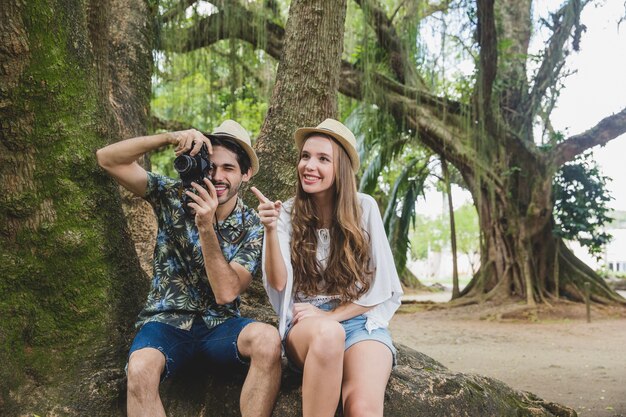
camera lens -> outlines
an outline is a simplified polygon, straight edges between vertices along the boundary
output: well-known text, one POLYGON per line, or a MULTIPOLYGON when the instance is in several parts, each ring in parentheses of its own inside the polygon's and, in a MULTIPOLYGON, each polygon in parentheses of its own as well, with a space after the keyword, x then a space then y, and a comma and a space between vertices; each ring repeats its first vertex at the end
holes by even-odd
POLYGON ((195 168, 196 164, 195 159, 187 155, 181 155, 176 157, 174 161, 174 167, 176 171, 180 174, 184 174, 190 171, 195 168))

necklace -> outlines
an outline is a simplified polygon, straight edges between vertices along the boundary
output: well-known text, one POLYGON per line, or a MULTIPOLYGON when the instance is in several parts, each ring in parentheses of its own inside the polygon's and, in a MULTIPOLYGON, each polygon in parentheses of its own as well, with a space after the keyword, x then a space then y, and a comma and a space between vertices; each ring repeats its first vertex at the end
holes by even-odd
POLYGON ((330 236, 329 229, 325 228, 321 228, 323 229, 318 229, 318 235, 321 243, 325 245, 329 244, 330 242, 330 236))

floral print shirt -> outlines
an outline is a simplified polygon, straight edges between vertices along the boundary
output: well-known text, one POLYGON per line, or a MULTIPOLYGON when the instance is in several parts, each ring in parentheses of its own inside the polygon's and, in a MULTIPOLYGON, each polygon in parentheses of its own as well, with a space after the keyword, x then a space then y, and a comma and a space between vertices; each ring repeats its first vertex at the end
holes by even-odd
MULTIPOLYGON (((222 305, 217 304, 207 278, 198 230, 193 216, 185 213, 180 199, 181 181, 148 171, 148 183, 145 198, 153 207, 157 218, 158 230, 154 254, 152 281, 147 300, 136 324, 137 327, 151 321, 156 321, 168 324, 189 331, 195 317, 202 317, 208 327, 217 326, 229 318, 239 316, 240 297, 230 303, 222 305)), ((223 255, 227 263, 236 262, 245 268, 254 276, 259 266, 263 239, 263 227, 256 212, 247 207, 239 197, 236 206, 232 213, 223 221, 214 226, 223 255), (242 239, 238 241, 241 233, 245 233, 242 239)))

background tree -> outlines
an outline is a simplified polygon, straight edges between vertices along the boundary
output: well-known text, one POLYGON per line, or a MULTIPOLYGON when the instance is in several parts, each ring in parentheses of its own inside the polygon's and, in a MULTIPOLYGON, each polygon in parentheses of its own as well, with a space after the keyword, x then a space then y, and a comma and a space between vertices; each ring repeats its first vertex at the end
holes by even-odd
MULTIPOLYGON (((411 255, 413 259, 420 260, 424 260, 428 258, 429 252, 441 252, 451 247, 451 237, 449 225, 449 211, 447 211, 433 218, 422 215, 417 216, 415 227, 411 232, 410 238, 411 242, 411 255)), ((479 267, 475 263, 475 259, 479 253, 480 245, 479 239, 480 234, 477 215, 474 205, 467 203, 457 208, 454 212, 456 229, 457 245, 458 250, 468 261, 474 273, 479 267)))
MULTIPOLYGON (((0 357, 3 361, 0 410, 3 415, 45 414, 56 415, 124 415, 124 365, 133 322, 145 296, 146 281, 135 255, 114 182, 97 168, 93 151, 111 141, 144 133, 150 74, 152 5, 142 1, 104 1, 48 2, 13 2, 0 9, 3 24, 0 28, 2 43, 2 122, 0 174, 4 193, 0 202, 1 258, 5 267, 0 283, 3 290, 0 357)), ((574 411, 515 391, 492 379, 452 373, 425 356, 402 348, 399 365, 387 391, 389 415, 479 414, 487 409, 498 415, 530 413, 534 415, 574 415, 574 411)), ((248 40, 263 39, 262 47, 275 54, 285 38, 285 50, 299 50, 288 42, 309 42, 306 38, 291 37, 276 22, 281 11, 275 2, 264 2, 270 8, 250 11, 235 1, 215 2, 217 11, 188 24, 189 34, 203 26, 202 37, 188 39, 194 50, 196 40, 240 37, 248 40)), ((181 415, 238 415, 239 384, 197 374, 185 383, 166 384, 162 391, 168 410, 181 415)), ((315 21, 320 13, 332 13, 334 23, 346 12, 332 1, 313 1, 294 1, 290 13, 304 24, 286 25, 295 32, 315 21)), ((299 415, 297 382, 287 385, 287 392, 277 404, 277 415, 299 415)), ((170 22, 197 2, 163 2, 161 21, 170 22)), ((244 306, 260 318, 268 318, 267 309, 253 305, 262 295, 255 286, 244 306)), ((285 112, 279 119, 301 124, 290 112, 307 111, 299 102, 284 102, 285 112)), ((307 66, 321 80, 336 80, 323 72, 335 66, 307 66)), ((305 82, 297 71, 284 71, 282 80, 305 82)), ((291 134, 271 136, 266 140, 291 144, 291 134)), ((397 64, 393 72, 411 78, 411 72, 397 64)), ((230 110, 238 98, 237 88, 230 88, 230 110)), ((229 49, 229 59, 237 59, 240 49, 229 49)), ((333 89, 332 84, 320 83, 315 87, 333 89)), ((155 120, 164 127, 172 121, 155 120)), ((260 186, 272 186, 272 177, 260 186)), ((311 36, 326 35, 312 30, 311 36)), ((284 55, 297 60, 298 54, 284 55)))
MULTIPOLYGON (((569 0, 541 23, 552 32, 539 56, 530 56, 529 47, 532 30, 531 1, 493 0, 438 4, 360 0, 357 2, 364 23, 360 50, 355 59, 344 54, 339 90, 344 95, 376 106, 395 119, 398 127, 455 166, 465 181, 477 208, 481 230, 481 269, 462 293, 458 303, 523 298, 531 305, 561 293, 574 300, 583 300, 582 283, 591 282, 592 300, 600 302, 625 302, 601 278, 566 249, 554 256, 558 238, 552 235, 552 178, 562 165, 593 146, 605 144, 626 131, 626 109, 607 117, 585 132, 545 146, 537 146, 533 126, 538 120, 548 124, 567 55, 579 48, 583 31, 580 14, 589 1, 569 0), (454 96, 449 95, 450 86, 443 83, 415 43, 416 24, 436 12, 444 19, 456 11, 458 31, 447 38, 461 40, 466 51, 474 57, 475 73, 462 79, 454 96), (559 281, 553 275, 555 258, 561 266, 559 281)), ((248 19, 254 23, 236 35, 278 58, 283 38, 280 26, 273 20, 248 19), (265 42, 260 42, 260 28, 264 29, 265 42)), ((197 26, 189 29, 188 51, 215 42, 219 35, 204 36, 197 26)), ((225 5, 224 10, 243 6, 225 5)), ((215 14, 206 19, 219 19, 215 14)))

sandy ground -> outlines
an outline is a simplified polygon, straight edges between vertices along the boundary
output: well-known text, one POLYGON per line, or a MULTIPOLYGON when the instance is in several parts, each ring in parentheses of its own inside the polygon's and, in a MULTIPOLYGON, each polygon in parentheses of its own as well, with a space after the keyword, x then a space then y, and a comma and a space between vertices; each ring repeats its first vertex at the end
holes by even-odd
MULTIPOLYGON (((587 324, 585 306, 562 302, 550 309, 545 307, 533 314, 520 304, 505 307, 485 306, 471 306, 449 309, 433 303, 418 303, 403 306, 389 326, 395 341, 427 354, 452 370, 489 376, 504 382, 515 389, 532 392, 545 399, 566 405, 575 409, 580 417, 626 417, 626 308, 592 308, 592 322, 587 324)), ((433 298, 432 294, 413 298, 433 298)), ((443 301, 447 295, 434 295, 443 301)))

